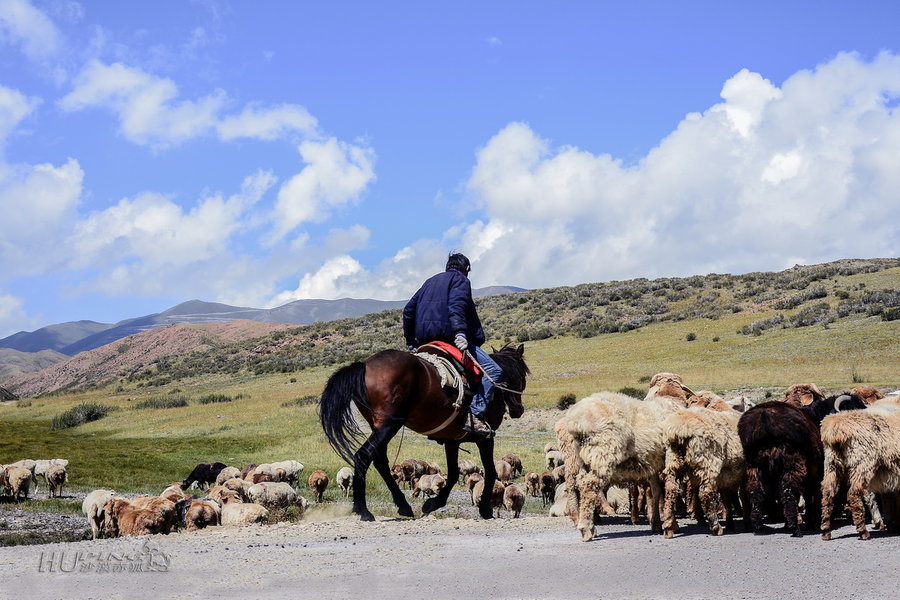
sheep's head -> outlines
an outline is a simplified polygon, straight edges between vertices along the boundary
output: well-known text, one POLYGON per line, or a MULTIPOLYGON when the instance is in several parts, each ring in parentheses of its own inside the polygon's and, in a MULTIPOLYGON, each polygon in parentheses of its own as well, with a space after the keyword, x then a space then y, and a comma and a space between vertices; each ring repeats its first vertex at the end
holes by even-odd
POLYGON ((846 392, 849 394, 855 394, 861 397, 865 404, 870 405, 879 400, 884 398, 884 394, 879 390, 871 386, 858 386, 846 392))
POLYGON ((651 398, 655 396, 659 396, 671 399, 685 406, 688 406, 688 399, 693 396, 693 392, 683 384, 683 380, 681 376, 673 373, 658 373, 651 378, 650 385, 650 389, 645 399, 651 398))
POLYGON ((826 399, 823 393, 819 390, 815 384, 796 384, 789 387, 784 393, 782 401, 797 407, 811 405, 814 401, 826 399))
POLYGON ((703 390, 693 395, 688 398, 688 407, 702 407, 721 412, 729 411, 733 408, 728 404, 719 396, 712 391, 703 390))
POLYGON ((218 497, 218 502, 220 505, 235 504, 240 503, 240 499, 237 493, 232 490, 224 489, 219 492, 218 497))

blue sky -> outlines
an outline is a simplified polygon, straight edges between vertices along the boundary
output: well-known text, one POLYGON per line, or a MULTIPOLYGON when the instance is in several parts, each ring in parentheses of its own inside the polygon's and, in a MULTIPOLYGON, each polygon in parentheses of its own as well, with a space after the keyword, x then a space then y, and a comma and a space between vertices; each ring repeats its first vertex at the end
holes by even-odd
POLYGON ((262 308, 302 298, 406 298, 457 249, 473 259, 472 284, 538 288, 617 279, 770 270, 848 257, 900 256, 900 40, 897 2, 753 2, 569 2, 553 5, 542 2, 263 2, 169 1, 140 3, 0 0, 0 336, 80 318, 107 322, 158 311, 192 298, 262 308))

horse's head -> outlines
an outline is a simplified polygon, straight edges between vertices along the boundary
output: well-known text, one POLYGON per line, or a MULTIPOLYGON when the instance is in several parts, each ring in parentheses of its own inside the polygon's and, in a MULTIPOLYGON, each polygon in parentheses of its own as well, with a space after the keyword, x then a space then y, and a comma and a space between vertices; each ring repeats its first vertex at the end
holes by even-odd
MULTIPOLYGON (((524 360, 524 344, 514 348, 508 344, 498 350, 494 350, 491 356, 503 371, 504 386, 519 392, 525 390, 527 376, 530 372, 524 360)), ((519 418, 525 412, 521 394, 506 391, 497 389, 496 394, 499 398, 502 398, 511 418, 519 418)))

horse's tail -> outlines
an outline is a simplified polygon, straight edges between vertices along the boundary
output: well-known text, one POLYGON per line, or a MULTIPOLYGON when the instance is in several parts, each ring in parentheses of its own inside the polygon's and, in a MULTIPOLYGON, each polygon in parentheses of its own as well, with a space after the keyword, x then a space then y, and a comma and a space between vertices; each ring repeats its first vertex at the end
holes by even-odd
POLYGON ((328 380, 319 401, 319 415, 321 424, 329 442, 337 454, 350 464, 354 465, 354 455, 363 442, 364 436, 354 416, 352 409, 354 400, 365 406, 369 405, 368 395, 365 380, 366 368, 364 362, 355 362, 339 369, 328 380))

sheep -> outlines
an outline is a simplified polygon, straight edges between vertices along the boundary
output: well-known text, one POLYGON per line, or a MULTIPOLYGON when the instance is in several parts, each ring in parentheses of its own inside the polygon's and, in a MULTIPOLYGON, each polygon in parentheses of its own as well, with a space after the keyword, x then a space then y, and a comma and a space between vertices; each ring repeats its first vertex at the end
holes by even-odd
POLYGON ((131 502, 122 498, 113 498, 104 506, 106 531, 114 537, 121 536, 133 536, 160 533, 169 534, 176 521, 176 515, 175 504, 167 500, 157 497, 143 497, 131 502))
POLYGON ((354 473, 352 468, 348 466, 343 466, 337 473, 335 479, 336 483, 343 493, 345 498, 349 498, 352 491, 353 479, 353 475, 354 473))
POLYGON ((678 374, 662 372, 654 375, 649 382, 650 387, 647 394, 644 399, 646 401, 655 398, 662 398, 671 400, 681 406, 687 407, 689 398, 695 394, 684 385, 682 377, 678 374))
POLYGON ((222 469, 226 468, 225 464, 220 462, 197 464, 188 477, 182 483, 182 487, 185 491, 195 484, 209 487, 215 484, 218 475, 222 469))
POLYGON ((221 493, 221 506, 220 521, 223 526, 244 526, 259 523, 264 523, 268 522, 269 516, 269 512, 266 508, 259 504, 253 503, 241 503, 235 491, 226 490, 221 493))
POLYGON ((412 497, 418 497, 421 493, 425 496, 436 496, 446 484, 446 479, 443 475, 437 474, 427 474, 420 477, 416 483, 412 493, 412 497))
POLYGON ((241 478, 249 480, 251 477, 254 471, 259 465, 256 463, 251 463, 244 466, 241 470, 241 478))
POLYGON ((466 486, 472 500, 472 504, 474 507, 477 503, 477 498, 475 497, 473 492, 474 488, 479 481, 483 481, 484 479, 483 475, 479 473, 474 473, 469 475, 466 479, 466 486))
POLYGON ((551 470, 556 467, 564 465, 565 458, 562 452, 558 450, 549 450, 545 455, 546 465, 547 469, 551 470))
POLYGON ((481 474, 481 469, 474 461, 467 459, 458 460, 459 480, 464 481, 470 474, 481 474))
POLYGON ((418 478, 426 473, 426 465, 424 462, 417 459, 406 459, 400 463, 401 480, 407 483, 411 490, 415 483, 418 478))
POLYGON ((56 465, 66 468, 70 462, 66 459, 61 459, 57 458, 55 459, 43 459, 35 460, 34 462, 33 475, 34 473, 33 482, 37 490, 39 477, 43 476, 46 481, 46 473, 48 468, 52 465, 56 465))
POLYGON ((300 484, 300 477, 305 468, 305 466, 300 462, 296 460, 286 460, 270 463, 273 468, 278 472, 282 473, 280 481, 286 482, 295 487, 300 484))
POLYGON ((548 452, 559 449, 557 443, 554 441, 550 441, 545 444, 544 449, 545 456, 548 452))
POLYGON ((267 481, 268 482, 280 482, 285 480, 287 474, 285 469, 278 467, 271 463, 264 463, 259 465, 253 470, 252 474, 248 479, 255 483, 267 481))
POLYGON ((511 465, 504 460, 495 461, 495 465, 496 475, 497 479, 503 483, 507 483, 512 477, 512 469, 511 465))
POLYGON ((173 502, 177 502, 185 498, 186 496, 181 486, 181 482, 172 482, 159 496, 173 502))
POLYGON ((315 501, 320 504, 323 500, 324 492, 328 485, 329 481, 327 473, 321 470, 315 470, 310 475, 308 481, 308 485, 315 495, 315 501))
POLYGON ((651 500, 647 510, 652 531, 661 533, 662 527, 659 512, 662 485, 660 479, 665 459, 665 443, 662 423, 665 417, 684 406, 679 396, 675 400, 658 392, 667 392, 671 379, 663 379, 656 393, 641 401, 620 393, 600 392, 584 398, 568 409, 554 427, 565 458, 565 480, 568 492, 567 514, 574 520, 584 542, 593 538, 595 510, 599 507, 607 513, 612 510, 605 501, 604 489, 610 485, 648 481, 651 491, 651 500))
POLYGON ((183 519, 186 531, 190 532, 205 528, 209 526, 218 526, 221 521, 221 509, 218 503, 211 500, 196 498, 185 498, 178 503, 175 507, 182 508, 177 505, 184 503, 183 519))
MULTIPOLYGON (((741 414, 722 404, 724 411, 701 407, 688 408, 668 415, 663 423, 666 446, 665 467, 663 473, 665 481, 665 499, 663 513, 664 537, 671 538, 679 529, 675 514, 675 505, 680 493, 680 480, 684 479, 692 482, 694 489, 698 489, 703 509, 709 529, 715 535, 721 535, 725 532, 718 520, 718 504, 719 494, 730 495, 744 490, 745 465, 743 451, 738 433, 738 422, 741 414)), ((731 528, 732 520, 731 503, 726 500, 726 527, 731 528)), ((745 524, 749 518, 747 502, 744 498, 745 524)), ((721 403, 721 398, 711 398, 711 404, 721 403)))
POLYGON ((50 498, 57 497, 61 497, 63 485, 67 482, 67 473, 65 467, 55 464, 49 466, 45 473, 45 477, 48 485, 50 498))
POLYGON ((236 478, 240 478, 241 474, 240 470, 235 467, 230 466, 221 470, 216 477, 215 484, 217 485, 221 485, 229 479, 236 478))
POLYGON ((870 386, 857 386, 847 392, 849 394, 856 394, 862 398, 866 405, 871 405, 886 397, 881 391, 874 387, 870 386))
POLYGON ((807 406, 813 403, 816 399, 825 400, 825 396, 816 385, 811 384, 795 384, 786 389, 780 401, 796 407, 807 406))
POLYGON ((896 466, 900 461, 900 411, 882 409, 880 400, 866 410, 842 412, 824 417, 821 424, 821 435, 824 446, 824 476, 821 483, 822 505, 822 539, 831 540, 831 517, 835 495, 841 483, 849 483, 848 500, 854 525, 861 540, 868 540, 871 536, 866 527, 863 496, 868 493, 880 492, 884 493, 900 491, 900 473, 896 466))
POLYGON ((37 478, 35 474, 35 469, 37 464, 37 460, 27 459, 22 459, 20 460, 5 466, 27 469, 29 471, 31 480, 31 484, 37 488, 37 478))
POLYGON ((548 516, 553 517, 562 517, 566 516, 566 507, 567 503, 566 488, 566 484, 562 483, 557 486, 553 493, 554 497, 554 501, 548 512, 548 516))
POLYGON ((255 484, 242 478, 233 478, 225 481, 221 486, 226 489, 234 491, 238 494, 239 499, 243 502, 247 502, 249 499, 247 493, 250 487, 255 484))
POLYGON ((12 466, 14 465, 8 465, 3 469, 2 484, 7 494, 13 497, 17 504, 21 493, 24 495, 24 499, 28 500, 28 495, 32 481, 32 471, 27 468, 12 466))
MULTIPOLYGON (((496 516, 500 517, 500 509, 503 505, 503 499, 505 491, 505 486, 500 482, 495 480, 491 496, 491 507, 496 509, 496 516)), ((473 506, 478 504, 484 492, 485 483, 484 480, 479 480, 472 489, 473 506)))
POLYGON ((519 455, 515 453, 509 453, 500 459, 507 462, 510 466, 512 470, 512 477, 515 478, 523 473, 523 467, 521 459, 519 455))
POLYGON ((82 511, 88 520, 92 531, 92 539, 97 539, 104 529, 105 515, 104 507, 116 494, 115 490, 97 489, 89 493, 82 502, 82 511))
POLYGON ((506 510, 512 514, 512 518, 519 518, 522 510, 525 504, 526 496, 519 487, 515 485, 510 485, 505 488, 503 496, 503 503, 506 510))
POLYGON ((541 476, 536 472, 530 472, 525 475, 525 480, 527 492, 533 497, 537 497, 539 493, 540 488, 541 476))
POLYGON ((543 506, 554 503, 555 495, 556 482, 551 471, 545 471, 540 477, 540 488, 543 506))
POLYGON ((557 485, 565 481, 565 466, 561 465, 556 467, 551 471, 551 475, 552 475, 557 485))
POLYGON ((300 508, 300 514, 304 513, 308 506, 308 502, 303 496, 299 495, 289 483, 285 482, 265 482, 253 485, 247 490, 247 495, 250 501, 261 505, 270 510, 279 508, 284 509, 293 506, 300 508))

